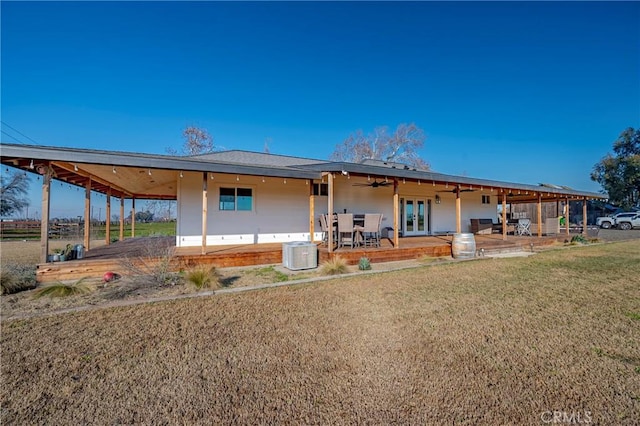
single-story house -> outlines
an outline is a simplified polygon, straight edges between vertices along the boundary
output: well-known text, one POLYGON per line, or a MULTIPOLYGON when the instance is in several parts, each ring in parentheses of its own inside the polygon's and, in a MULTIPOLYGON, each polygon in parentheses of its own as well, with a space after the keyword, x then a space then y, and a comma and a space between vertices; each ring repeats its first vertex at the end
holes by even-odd
MULTIPOLYGON (((508 222, 506 205, 517 203, 537 203, 539 212, 542 202, 555 202, 559 206, 575 199, 585 201, 605 197, 601 194, 547 185, 526 184, 451 175, 413 168, 402 164, 372 160, 360 163, 338 162, 238 150, 225 151, 196 156, 176 156, 2 143, 1 148, 2 164, 42 175, 42 258, 45 263, 48 250, 46 241, 49 213, 51 180, 55 179, 85 188, 85 218, 89 218, 92 190, 107 195, 106 217, 112 217, 111 198, 120 199, 121 239, 125 199, 139 200, 156 199, 177 201, 176 247, 201 247, 204 254, 208 246, 303 241, 322 241, 319 216, 330 212, 383 213, 382 226, 395 247, 401 247, 401 238, 472 231, 471 218, 490 219, 496 224, 508 222), (501 204, 502 214, 497 216, 501 204)), ((545 218, 539 213, 531 228, 534 234, 542 235, 545 218)), ((89 249, 89 232, 85 229, 85 246, 89 249)), ((502 237, 507 239, 507 226, 501 226, 502 237)), ((333 244, 328 244, 328 251, 333 251, 333 244)), ((108 224, 107 243, 111 231, 108 224)))

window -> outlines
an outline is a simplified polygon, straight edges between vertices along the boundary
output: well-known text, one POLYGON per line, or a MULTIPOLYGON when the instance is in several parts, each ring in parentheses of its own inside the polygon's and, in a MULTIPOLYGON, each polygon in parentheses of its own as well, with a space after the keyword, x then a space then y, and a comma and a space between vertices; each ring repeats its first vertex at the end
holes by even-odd
POLYGON ((253 208, 253 197, 251 188, 220 188, 219 210, 242 211, 251 211, 253 208))
POLYGON ((314 183, 313 186, 313 195, 316 196, 328 196, 328 184, 326 183, 314 183))
POLYGON ((491 204, 491 200, 489 195, 482 195, 482 204, 491 204))

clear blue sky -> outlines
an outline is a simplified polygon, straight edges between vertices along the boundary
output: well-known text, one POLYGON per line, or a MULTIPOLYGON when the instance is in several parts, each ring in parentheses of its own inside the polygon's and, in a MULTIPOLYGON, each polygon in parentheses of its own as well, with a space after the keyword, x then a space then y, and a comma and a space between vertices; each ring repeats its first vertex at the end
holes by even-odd
MULTIPOLYGON (((640 2, 413 2, 409 3, 355 2, 241 2, 138 2, 2 2, 2 121, 43 145, 164 153, 167 147, 180 148, 182 128, 192 124, 208 129, 219 148, 262 151, 267 137, 271 153, 327 159, 337 143, 359 128, 367 132, 378 126, 414 122, 428 134, 421 156, 438 172, 526 183, 550 182, 598 192, 599 186, 588 178, 593 165, 608 152, 622 129, 640 126, 640 2)), ((27 139, 3 125, 2 130, 29 144, 27 139)), ((75 214, 53 205, 53 214, 75 214)), ((39 188, 34 198, 33 207, 39 209, 39 188)), ((1 141, 16 142, 4 133, 1 141)))

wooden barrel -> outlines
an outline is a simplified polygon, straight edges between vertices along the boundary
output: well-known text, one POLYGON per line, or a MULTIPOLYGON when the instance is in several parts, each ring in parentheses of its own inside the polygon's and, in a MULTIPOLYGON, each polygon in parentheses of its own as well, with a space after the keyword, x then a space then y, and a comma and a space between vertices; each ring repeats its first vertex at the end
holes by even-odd
POLYGON ((452 256, 457 259, 469 259, 475 257, 476 247, 475 239, 473 233, 456 233, 453 235, 452 246, 452 256))

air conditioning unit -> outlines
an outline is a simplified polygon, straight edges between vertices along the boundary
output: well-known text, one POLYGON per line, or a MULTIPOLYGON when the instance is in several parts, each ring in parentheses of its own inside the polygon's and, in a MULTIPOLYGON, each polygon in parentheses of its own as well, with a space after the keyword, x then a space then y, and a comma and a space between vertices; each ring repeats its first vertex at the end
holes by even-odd
POLYGON ((288 242, 283 244, 283 253, 282 251, 283 266, 291 270, 297 270, 317 268, 317 254, 318 252, 317 247, 314 243, 306 242, 288 242))

